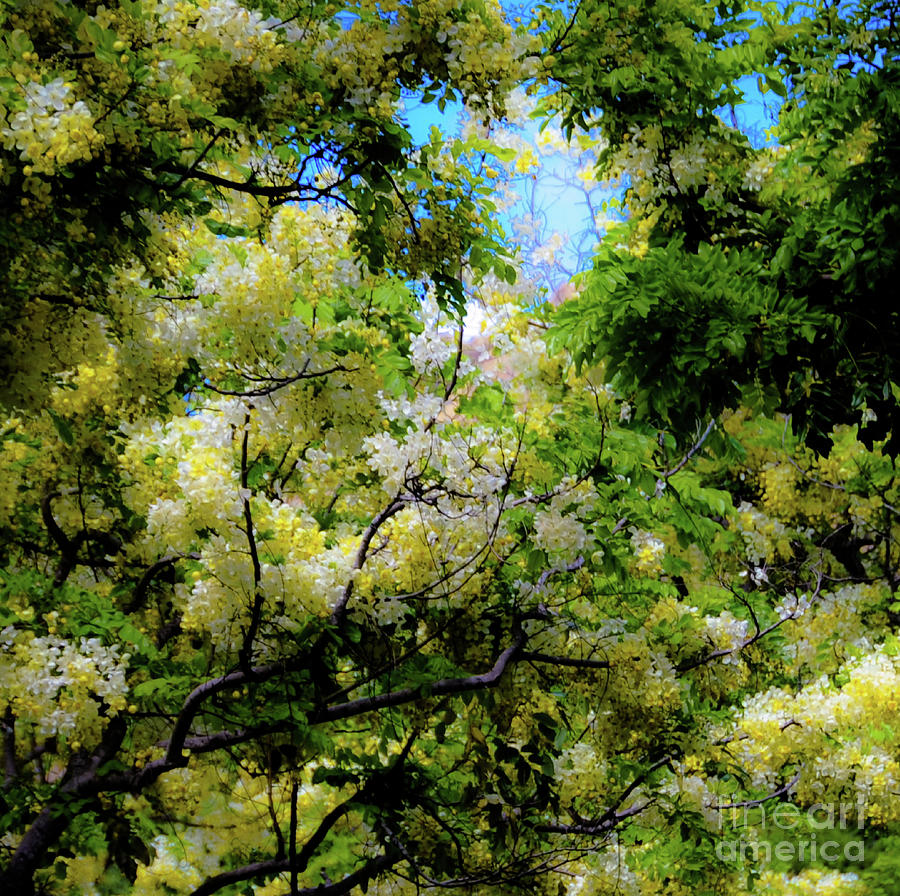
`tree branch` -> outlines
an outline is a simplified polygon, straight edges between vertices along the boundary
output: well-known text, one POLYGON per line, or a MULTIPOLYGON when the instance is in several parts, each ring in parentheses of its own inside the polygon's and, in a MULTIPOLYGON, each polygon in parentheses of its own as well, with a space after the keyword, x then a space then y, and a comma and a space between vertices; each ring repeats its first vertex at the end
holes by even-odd
POLYGON ((677 465, 668 471, 663 472, 662 479, 666 480, 684 468, 694 455, 698 452, 713 429, 715 425, 715 418, 710 420, 705 430, 698 440, 685 455, 677 465))
MULTIPOLYGON (((254 863, 211 877, 192 892, 191 896, 208 896, 229 885, 256 878, 288 872, 290 864, 289 858, 254 863)), ((336 883, 297 890, 290 896, 342 896, 349 893, 357 886, 390 867, 400 858, 398 853, 389 852, 370 861, 361 868, 336 883)))
MULTIPOLYGON (((291 896, 296 896, 298 888, 298 876, 299 870, 296 848, 298 821, 297 809, 298 789, 298 780, 294 776, 291 782, 290 801, 289 834, 290 891, 291 896)), ((316 835, 322 830, 321 826, 306 845, 310 847, 310 842, 316 839, 316 835)), ((310 854, 314 851, 314 847, 310 850, 310 854)))
POLYGON ((268 385, 246 390, 231 390, 218 387, 208 382, 204 382, 204 387, 219 395, 233 397, 253 398, 267 396, 281 389, 300 381, 324 377, 336 372, 355 372, 360 368, 349 368, 340 364, 321 370, 307 371, 308 361, 299 372, 290 376, 280 377, 273 376, 267 377, 252 377, 246 374, 239 374, 250 381, 270 383, 268 385))
POLYGON ((65 801, 82 796, 91 796, 97 794, 97 772, 100 767, 112 759, 118 751, 126 734, 127 726, 123 718, 119 717, 110 721, 97 748, 89 755, 77 754, 71 759, 62 783, 56 791, 55 799, 47 803, 21 838, 7 868, 0 873, 0 892, 24 896, 31 896, 34 892, 33 878, 35 871, 44 859, 49 848, 66 830, 73 816, 65 810, 65 801))
POLYGON ((517 658, 518 660, 535 662, 558 666, 589 669, 610 669, 610 662, 606 660, 583 659, 558 656, 551 656, 540 653, 528 652, 521 652, 517 658))
POLYGON ((56 498, 62 496, 63 492, 56 491, 46 493, 40 502, 41 516, 50 537, 60 550, 60 561, 53 580, 53 586, 58 587, 63 584, 77 564, 77 557, 79 549, 83 540, 83 534, 79 533, 82 537, 73 540, 68 537, 56 521, 52 511, 52 501, 56 498))
MULTIPOLYGON (((366 560, 371 542, 381 526, 404 506, 404 502, 399 500, 399 494, 384 508, 375 516, 364 532, 352 569, 356 572, 362 568, 366 560)), ((331 618, 332 623, 336 625, 340 624, 346 611, 347 605, 353 592, 354 580, 351 574, 344 589, 333 610, 331 618)))
POLYGON ((434 425, 449 400, 458 381, 458 377, 463 351, 463 343, 464 327, 461 320, 458 331, 456 351, 453 370, 449 383, 445 386, 444 396, 441 411, 427 422, 424 427, 424 431, 429 431, 434 425))
POLYGON ((578 819, 577 824, 552 823, 536 826, 536 830, 547 833, 574 833, 591 835, 608 832, 618 825, 621 821, 638 814, 648 807, 652 801, 649 800, 642 805, 633 807, 617 812, 617 807, 622 805, 628 797, 656 771, 670 761, 672 757, 667 755, 653 763, 639 775, 634 778, 613 803, 602 815, 592 820, 578 819))
MULTIPOLYGON (((285 665, 280 663, 249 669, 240 669, 217 678, 208 680, 194 688, 185 700, 174 725, 165 758, 157 761, 165 766, 164 770, 185 765, 188 758, 183 755, 186 746, 185 742, 190 730, 191 724, 205 701, 214 695, 224 690, 240 686, 251 681, 263 681, 286 669, 285 665)), ((150 768, 149 764, 144 771, 150 768)))
POLYGON ((766 796, 761 798, 722 805, 718 804, 708 804, 707 808, 712 808, 717 810, 741 808, 750 808, 757 807, 769 801, 788 795, 790 791, 799 780, 801 776, 802 770, 797 772, 791 780, 787 782, 779 788, 766 796))
MULTIPOLYGON (((357 212, 346 198, 335 191, 336 186, 347 181, 355 173, 359 173, 355 170, 336 183, 323 187, 318 187, 311 183, 306 183, 296 180, 286 185, 266 185, 257 183, 252 179, 245 181, 233 181, 199 168, 192 170, 177 165, 167 164, 155 169, 162 172, 176 175, 181 178, 180 184, 186 179, 196 179, 220 188, 269 199, 272 204, 281 204, 295 198, 298 201, 315 201, 323 199, 331 199, 352 211, 357 212), (189 171, 189 178, 185 177, 189 171)), ((151 179, 150 183, 158 188, 162 186, 151 179)))
POLYGON ((16 761, 15 746, 15 718, 11 706, 7 706, 2 722, 3 736, 4 771, 4 790, 8 790, 17 776, 18 772, 16 761))
MULTIPOLYGON (((757 626, 757 630, 753 635, 734 647, 717 649, 698 659, 679 664, 676 669, 679 673, 692 670, 715 660, 741 651, 758 641, 790 620, 797 619, 796 615, 788 615, 779 619, 762 630, 757 626)), ((823 579, 823 575, 820 571, 817 575, 817 581, 815 591, 809 599, 810 603, 819 596, 823 579)))
POLYGON ((248 542, 253 572, 253 599, 250 622, 238 655, 239 665, 249 675, 251 667, 253 644, 259 629, 264 599, 261 586, 262 573, 250 504, 248 454, 248 442, 251 416, 249 409, 245 415, 241 452, 241 487, 245 532, 248 542))
POLYGON ((150 584, 157 575, 165 569, 173 565, 181 559, 199 559, 200 555, 196 553, 168 555, 156 561, 147 568, 136 585, 131 599, 124 609, 126 615, 135 612, 143 607, 150 584))
POLYGON ((191 896, 208 896, 229 885, 289 871, 290 867, 290 859, 286 858, 267 860, 253 863, 221 873, 209 878, 192 892, 191 896))
POLYGON ((542 833, 575 834, 591 835, 604 834, 614 829, 619 823, 628 818, 640 814, 650 805, 649 801, 639 806, 634 806, 628 809, 606 815, 600 821, 573 824, 553 823, 544 824, 535 826, 535 830, 542 833))
POLYGON ((525 633, 520 631, 512 644, 501 653, 491 670, 486 673, 458 678, 441 679, 432 683, 357 699, 325 708, 309 715, 309 722, 315 724, 347 718, 380 709, 406 704, 422 698, 434 697, 493 687, 499 683, 508 665, 516 660, 526 640, 525 633))

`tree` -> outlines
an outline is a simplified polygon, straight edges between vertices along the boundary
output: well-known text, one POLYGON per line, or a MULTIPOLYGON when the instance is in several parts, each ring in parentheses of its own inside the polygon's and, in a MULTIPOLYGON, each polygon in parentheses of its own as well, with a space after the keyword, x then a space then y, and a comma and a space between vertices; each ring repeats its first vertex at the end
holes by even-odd
POLYGON ((870 412, 865 439, 881 439, 895 430, 897 401, 892 346, 899 326, 895 308, 883 302, 897 270, 898 189, 897 128, 898 118, 896 4, 884 3, 787 5, 744 3, 715 6, 689 2, 668 4, 581 4, 571 22, 550 14, 554 75, 563 85, 550 107, 560 109, 570 130, 596 118, 609 144, 600 160, 604 173, 630 178, 627 204, 633 214, 624 252, 609 243, 599 256, 582 305, 571 309, 567 322, 577 357, 596 354, 609 358, 625 389, 667 425, 689 430, 703 413, 736 404, 754 391, 761 406, 791 413, 795 427, 823 449, 832 425, 857 423, 861 410, 870 412), (755 149, 740 129, 721 120, 724 110, 744 101, 740 83, 751 77, 784 100, 773 144, 755 149), (599 27, 603 40, 593 49, 599 27))
MULTIPOLYGON (((690 203, 650 206, 634 181, 628 237, 611 234, 581 299, 551 314, 524 295, 492 201, 499 176, 518 160, 489 130, 414 144, 401 102, 413 94, 437 103, 459 95, 479 117, 502 116, 511 87, 555 70, 573 110, 584 104, 593 54, 581 51, 582 77, 563 45, 587 37, 608 8, 549 14, 551 27, 513 31, 491 4, 427 2, 243 8, 231 2, 117 6, 7 4, 4 146, 4 321, 10 342, 0 446, 3 467, 0 696, 3 711, 2 882, 9 893, 348 893, 355 892, 606 893, 747 892, 759 873, 773 890, 859 885, 826 857, 805 870, 727 853, 734 811, 753 811, 791 795, 799 808, 864 797, 865 842, 879 841, 897 823, 896 496, 895 462, 881 439, 864 445, 853 426, 837 426, 819 455, 766 406, 698 402, 702 426, 668 427, 677 388, 663 369, 658 393, 595 335, 602 316, 637 311, 654 290, 634 289, 626 303, 599 282, 654 283, 660 239, 683 280, 704 266, 735 276, 686 222, 690 203), (487 308, 489 365, 469 360, 461 314, 472 296, 487 308)), ((604 95, 602 129, 613 153, 641 108, 604 95)), ((714 206, 709 224, 738 257, 748 237, 714 206)), ((698 10, 673 5, 666 14, 687 59, 684 37, 698 10)), ((739 137, 703 120, 725 159, 739 137)), ((628 12, 642 41, 661 20, 628 12)), ((706 383, 685 375, 681 398, 706 383)), ((808 845, 811 815, 792 838, 808 845)), ((820 59, 816 31, 801 48, 820 59)))

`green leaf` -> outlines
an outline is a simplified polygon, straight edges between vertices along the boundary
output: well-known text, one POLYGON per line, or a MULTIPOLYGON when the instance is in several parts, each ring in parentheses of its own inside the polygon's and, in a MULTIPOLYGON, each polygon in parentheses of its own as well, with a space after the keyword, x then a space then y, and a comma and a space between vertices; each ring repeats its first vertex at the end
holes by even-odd
POLYGON ((232 237, 244 237, 248 236, 250 232, 248 228, 242 225, 233 225, 227 222, 220 221, 212 218, 205 218, 203 222, 209 231, 219 236, 232 237))
POLYGON ((74 443, 74 434, 70 424, 55 411, 47 408, 47 412, 50 417, 55 429, 66 445, 72 446, 74 443))
POLYGON ((134 697, 140 698, 153 696, 161 692, 170 690, 171 686, 171 682, 169 678, 156 678, 141 683, 132 688, 131 693, 134 697))

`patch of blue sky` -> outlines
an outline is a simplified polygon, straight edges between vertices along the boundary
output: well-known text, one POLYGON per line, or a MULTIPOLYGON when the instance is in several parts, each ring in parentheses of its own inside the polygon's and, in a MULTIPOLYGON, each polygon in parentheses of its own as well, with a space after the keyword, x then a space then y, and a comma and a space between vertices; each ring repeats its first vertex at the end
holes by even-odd
MULTIPOLYGON (((584 266, 587 255, 583 247, 586 231, 594 232, 595 217, 576 179, 578 166, 562 155, 543 159, 543 167, 537 178, 523 177, 516 178, 515 185, 520 198, 513 207, 499 215, 500 226, 513 238, 516 233, 516 221, 530 215, 536 218, 543 236, 548 237, 555 232, 561 236, 559 275, 571 276, 584 266)), ((460 102, 448 102, 442 111, 435 102, 424 103, 416 99, 406 101, 404 114, 413 142, 418 145, 429 141, 434 127, 447 140, 461 135, 466 112, 460 102)), ((533 144, 537 143, 539 127, 537 122, 528 122, 523 127, 525 138, 533 144)), ((541 285, 550 292, 560 284, 547 281, 541 285)))
MULTIPOLYGON (((546 234, 558 233, 561 237, 557 266, 561 275, 569 276, 584 268, 591 254, 585 250, 585 240, 596 239, 598 232, 597 221, 602 209, 612 222, 619 216, 608 200, 619 198, 627 187, 627 179, 615 189, 587 194, 578 184, 577 175, 579 164, 575 158, 561 154, 544 160, 544 167, 536 180, 521 179, 521 202, 500 219, 507 232, 514 233, 513 217, 527 208, 538 217, 546 234)), ((717 108, 714 112, 726 123, 741 131, 755 149, 777 144, 776 127, 784 100, 776 91, 768 88, 764 73, 749 72, 734 83, 741 97, 741 102, 717 108)), ((410 96, 405 109, 405 116, 414 142, 420 144, 428 141, 434 127, 446 138, 458 137, 464 120, 464 109, 459 101, 448 101, 442 110, 435 101, 426 103, 410 96)), ((819 13, 814 5, 778 0, 778 7, 790 22, 799 22, 819 13)), ((517 3, 506 0, 503 5, 509 15, 527 20, 538 5, 540 0, 521 0, 517 3)), ((844 0, 839 7, 839 15, 848 19, 859 10, 859 2, 844 0)), ((538 124, 525 124, 525 135, 532 143, 538 140, 538 124)), ((760 14, 747 12, 743 14, 751 28, 763 22, 760 14)), ((864 65, 857 60, 839 60, 837 64, 851 63, 856 70, 864 65)), ((734 34, 736 40, 747 40, 749 32, 734 34)), ((883 63, 883 53, 875 58, 875 65, 883 63)), ((789 79, 784 86, 790 91, 792 87, 789 79)), ((554 283, 546 286, 552 292, 554 283)))
MULTIPOLYGON (((588 196, 579 184, 577 176, 580 166, 575 160, 563 154, 542 157, 542 168, 537 177, 520 176, 513 182, 520 199, 509 209, 499 215, 499 223, 510 236, 515 237, 518 222, 529 216, 539 225, 540 233, 530 238, 547 239, 557 233, 559 246, 555 266, 557 280, 568 279, 587 265, 590 257, 589 241, 596 242, 596 220, 604 201, 616 195, 621 191, 607 191, 601 195, 588 196)), ((417 99, 407 100, 404 115, 413 141, 418 145, 430 141, 433 127, 447 140, 460 135, 465 119, 465 110, 460 102, 448 102, 442 111, 435 102, 423 103, 417 99)), ((527 141, 536 145, 539 137, 539 122, 529 121, 520 126, 527 141)), ((551 293, 559 284, 544 276, 541 286, 551 293)))
POLYGON ((463 107, 459 100, 448 101, 441 110, 436 101, 425 103, 417 96, 404 97, 404 115, 414 144, 422 145, 430 141, 431 129, 436 127, 443 136, 451 138, 459 135, 462 127, 463 107))
POLYGON ((758 148, 776 143, 773 133, 784 100, 771 90, 764 92, 760 74, 747 74, 736 81, 734 85, 742 95, 743 99, 741 103, 717 108, 715 112, 725 123, 731 125, 745 134, 753 147, 758 148))
MULTIPOLYGON (((615 188, 588 193, 580 186, 577 176, 581 164, 572 156, 560 154, 543 159, 543 168, 535 181, 522 177, 519 182, 521 201, 499 219, 507 233, 515 234, 515 218, 527 212, 536 217, 545 238, 557 233, 556 276, 566 280, 590 264, 590 241, 595 242, 602 231, 597 219, 619 220, 622 214, 608 201, 620 199, 627 187, 627 180, 615 188)), ((715 110, 721 118, 746 134, 752 145, 757 148, 773 143, 772 133, 782 101, 773 90, 763 93, 758 74, 750 74, 736 82, 744 102, 715 110)), ((433 127, 448 140, 460 135, 465 117, 460 101, 447 101, 442 110, 436 101, 424 102, 417 95, 405 98, 404 117, 414 143, 420 145, 430 140, 433 127)), ((524 124, 524 134, 530 142, 537 143, 539 131, 538 121, 524 124)), ((544 278, 543 287, 551 292, 560 284, 544 278)), ((518 8, 537 4, 519 4, 518 8)))

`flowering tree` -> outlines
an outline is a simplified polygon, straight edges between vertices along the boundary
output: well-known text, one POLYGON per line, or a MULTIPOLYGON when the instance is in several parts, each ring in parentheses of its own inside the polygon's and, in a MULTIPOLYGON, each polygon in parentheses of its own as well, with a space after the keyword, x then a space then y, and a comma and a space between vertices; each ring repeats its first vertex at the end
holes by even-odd
MULTIPOLYGON (((671 374, 661 377, 658 403, 637 355, 629 368, 598 329, 653 300, 658 238, 689 273, 718 251, 677 239, 685 214, 669 192, 632 195, 629 231, 612 234, 582 297, 553 315, 535 309, 496 223, 495 182, 519 160, 504 137, 474 126, 458 138, 412 141, 402 101, 461 97, 479 117, 503 116, 511 89, 566 61, 562 45, 585 36, 587 6, 555 28, 514 31, 492 4, 430 2, 240 6, 232 2, 122 3, 115 6, 6 3, 3 155, 4 340, 12 347, 3 364, 0 709, 3 713, 0 878, 7 893, 337 894, 354 892, 609 893, 747 892, 759 872, 776 891, 852 892, 859 882, 836 867, 747 866, 721 846, 724 812, 757 808, 791 794, 799 806, 859 802, 868 845, 884 839, 898 819, 896 579, 897 487, 892 453, 845 423, 833 429, 817 454, 766 404, 710 402, 701 425, 671 426, 671 374), (470 296, 485 306, 488 333, 476 352, 466 342, 461 315, 470 296)), ((712 128, 702 158, 719 161, 721 131, 712 128)), ((567 68, 566 97, 590 109, 567 68)), ((715 220, 735 258, 742 237, 715 220)), ((708 263, 724 281, 738 275, 717 257, 708 263)), ((610 111, 604 140, 624 140, 610 111)), ((673 29, 697 10, 672 7, 673 29)))
POLYGON ((897 337, 898 313, 882 302, 898 269, 896 244, 887 235, 896 231, 900 209, 897 160, 897 11, 894 3, 811 4, 782 11, 777 4, 731 4, 727 10, 689 0, 663 5, 585 4, 570 22, 558 12, 549 13, 553 72, 564 87, 548 101, 572 129, 600 120, 607 143, 599 162, 604 174, 629 179, 626 203, 633 215, 626 235, 603 248, 587 290, 594 295, 570 319, 575 351, 608 357, 640 404, 669 425, 691 424, 705 413, 741 401, 753 387, 763 406, 792 413, 794 424, 824 451, 832 425, 856 423, 863 408, 871 412, 866 438, 881 439, 894 431, 897 406, 893 344, 897 337), (745 99, 741 87, 750 78, 783 101, 770 144, 756 149, 727 113, 745 99), (603 45, 591 51, 602 21, 603 45), (596 319, 586 328, 582 311, 596 319))

